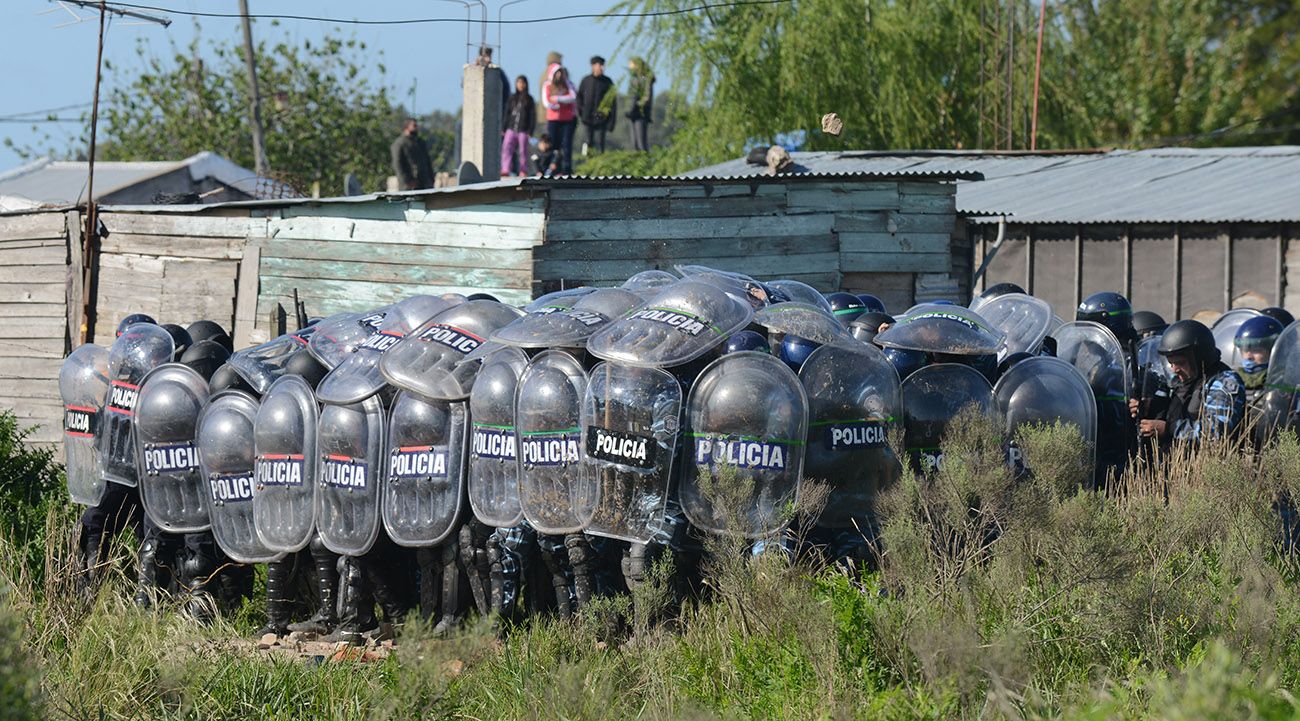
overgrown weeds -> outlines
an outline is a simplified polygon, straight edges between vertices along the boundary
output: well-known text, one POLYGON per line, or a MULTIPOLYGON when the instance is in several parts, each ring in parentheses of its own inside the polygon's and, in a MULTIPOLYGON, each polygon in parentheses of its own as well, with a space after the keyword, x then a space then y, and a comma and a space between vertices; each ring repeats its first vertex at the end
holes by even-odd
MULTIPOLYGON (((1022 428, 1015 440, 1030 472, 1019 478, 1008 469, 998 427, 972 415, 952 425, 941 468, 925 476, 908 470, 883 495, 879 569, 846 569, 800 551, 800 539, 768 540, 760 552, 740 533, 705 537, 702 593, 681 603, 678 565, 670 554, 657 561, 630 596, 598 599, 572 620, 533 618, 499 642, 486 623, 469 625, 453 638, 437 638, 419 622, 409 624, 393 656, 371 664, 259 654, 238 639, 257 621, 249 615, 200 627, 172 608, 143 613, 129 603, 128 578, 113 564, 91 605, 73 595, 75 514, 42 496, 39 528, 6 519, 0 550, 0 702, 12 718, 110 719, 745 718, 1296 718, 1300 710, 1291 693, 1300 683, 1300 604, 1296 563, 1284 542, 1278 511, 1300 495, 1300 443, 1285 437, 1256 456, 1225 444, 1163 459, 1165 472, 1137 466, 1108 494, 1086 491, 1088 451, 1071 427, 1022 428), (40 570, 31 568, 35 538, 41 539, 40 570)), ((810 483, 785 514, 803 529, 825 498, 825 488, 810 483)), ((719 494, 723 515, 737 522, 744 516, 719 494)), ((20 460, 40 485, 45 470, 20 460)))

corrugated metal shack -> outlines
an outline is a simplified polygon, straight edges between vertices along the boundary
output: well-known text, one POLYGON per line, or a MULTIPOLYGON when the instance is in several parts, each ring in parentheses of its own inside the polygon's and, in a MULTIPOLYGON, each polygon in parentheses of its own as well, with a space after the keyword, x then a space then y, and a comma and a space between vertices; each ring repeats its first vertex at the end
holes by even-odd
MULTIPOLYGON (((1296 313, 1300 306, 1300 146, 1229 148, 1165 148, 1136 151, 1082 152, 1038 152, 937 151, 793 153, 796 169, 813 173, 874 172, 979 172, 984 181, 957 183, 958 227, 954 235, 972 238, 970 264, 977 270, 989 258, 985 273, 973 284, 976 291, 999 281, 1014 281, 1051 302, 1059 316, 1071 317, 1080 299, 1102 289, 1127 293, 1136 307, 1154 310, 1168 318, 1209 317, 1235 306, 1284 305, 1296 313)), ((703 175, 742 177, 762 171, 739 160, 698 170, 703 175)))
POLYGON ((836 174, 804 174, 748 178, 679 178, 525 179, 425 191, 339 198, 250 201, 198 206, 110 206, 101 208, 100 221, 107 232, 91 255, 92 287, 83 293, 81 217, 75 209, 0 215, 0 304, 23 318, 0 336, 0 407, 13 407, 24 421, 42 424, 36 441, 53 441, 58 435, 57 372, 61 356, 78 342, 84 324, 94 340, 107 343, 122 316, 144 312, 168 323, 210 318, 234 328, 236 343, 247 346, 280 332, 297 296, 313 315, 368 308, 417 293, 486 292, 517 303, 551 289, 584 284, 613 285, 639 270, 699 262, 766 278, 795 277, 823 289, 871 290, 894 306, 909 306, 915 299, 965 294, 971 249, 954 238, 954 180, 979 178, 974 172, 836 174), (89 300, 89 317, 83 318, 83 302, 89 300))

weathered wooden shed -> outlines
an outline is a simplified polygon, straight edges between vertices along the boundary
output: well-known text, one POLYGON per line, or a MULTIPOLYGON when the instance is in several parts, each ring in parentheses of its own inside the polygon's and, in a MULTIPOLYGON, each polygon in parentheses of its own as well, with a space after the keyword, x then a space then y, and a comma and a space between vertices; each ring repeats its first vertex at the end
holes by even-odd
POLYGON ((99 212, 105 234, 84 254, 80 214, 75 210, 0 215, 0 305, 28 312, 27 330, 4 329, 15 338, 0 337, 0 407, 13 407, 23 420, 43 425, 36 440, 56 439, 59 405, 56 382, 59 359, 83 338, 108 344, 119 321, 128 313, 146 312, 162 321, 184 323, 207 317, 233 328, 237 345, 253 344, 280 333, 297 297, 312 315, 366 309, 418 293, 487 292, 515 304, 557 287, 616 284, 639 270, 699 262, 764 278, 798 278, 823 290, 844 289, 875 292, 896 308, 921 299, 966 294, 971 247, 955 239, 954 180, 979 178, 975 173, 926 172, 709 178, 525 179, 434 190, 341 198, 249 201, 197 206, 105 206, 99 212), (91 282, 81 287, 86 266, 91 282))

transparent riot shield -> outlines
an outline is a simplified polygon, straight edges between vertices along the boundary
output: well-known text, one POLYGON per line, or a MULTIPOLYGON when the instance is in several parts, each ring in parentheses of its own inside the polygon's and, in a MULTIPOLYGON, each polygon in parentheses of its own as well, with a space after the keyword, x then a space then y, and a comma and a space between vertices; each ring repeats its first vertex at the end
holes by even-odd
POLYGON ((689 392, 686 415, 689 458, 683 458, 680 493, 684 513, 695 526, 711 532, 759 539, 781 531, 789 520, 789 508, 796 502, 804 461, 804 445, 807 434, 808 402, 800 379, 775 356, 756 352, 741 352, 724 355, 705 368, 689 392))
POLYGON ((1091 467, 1095 462, 1097 426, 1097 411, 1093 393, 1087 382, 1074 366, 1058 358, 1046 357, 1034 357, 1015 364, 1000 378, 994 388, 994 395, 999 409, 1006 422, 1007 438, 1011 440, 1010 452, 1012 465, 1018 470, 1031 468, 1032 459, 1027 459, 1013 441, 1019 427, 1029 425, 1063 423, 1077 428, 1088 447, 1089 467, 1086 474, 1091 477, 1091 467))
POLYGON ((360 403, 347 405, 324 405, 320 410, 317 429, 317 461, 316 528, 323 544, 333 553, 358 557, 368 552, 379 534, 383 471, 386 460, 384 443, 385 417, 382 399, 372 396, 360 403))
POLYGON ((536 355, 525 369, 518 382, 515 405, 519 469, 519 497, 524 516, 537 531, 546 534, 568 534, 582 531, 590 520, 598 501, 598 487, 591 465, 587 463, 582 451, 581 407, 588 378, 580 363, 565 351, 549 350, 536 355))
POLYGON ((900 425, 902 414, 900 382, 893 366, 879 349, 873 346, 841 347, 825 345, 813 351, 798 373, 808 397, 809 421, 803 474, 805 478, 830 484, 830 495, 817 523, 826 528, 858 528, 865 531, 875 514, 875 505, 878 494, 897 480, 902 466, 888 444, 888 433, 900 425))
POLYGON ((276 379, 264 395, 256 416, 254 427, 256 472, 253 501, 254 522, 258 537, 267 548, 280 552, 297 552, 309 543, 315 524, 315 515, 318 407, 310 386, 300 376, 286 375, 276 379))
POLYGON ((109 350, 93 344, 84 344, 72 352, 64 361, 60 369, 59 386, 64 409, 64 433, 63 438, 67 486, 72 502, 93 507, 101 501, 106 487, 106 479, 102 476, 96 440, 100 425, 100 417, 109 385, 108 376, 109 350))
POLYGON ((921 304, 910 309, 889 328, 875 336, 873 343, 885 348, 895 348, 950 355, 994 355, 1000 350, 1006 334, 992 326, 979 314, 961 307, 936 304, 921 304))
POLYGON ((825 296, 810 285, 799 281, 787 279, 780 279, 767 282, 767 286, 791 301, 815 307, 833 315, 833 310, 825 296))
POLYGON ((162 530, 173 533, 197 532, 209 528, 208 506, 205 500, 208 489, 201 472, 196 436, 199 417, 206 404, 209 391, 206 381, 195 371, 178 363, 170 363, 159 367, 146 376, 139 392, 135 420, 135 435, 140 473, 139 484, 141 499, 148 517, 162 530))
POLYGON ((902 383, 904 427, 904 445, 914 468, 927 473, 937 469, 942 465, 942 444, 950 422, 963 410, 973 405, 984 415, 991 415, 996 407, 992 388, 982 374, 967 365, 946 363, 927 366, 911 374, 902 383))
POLYGON ((348 355, 321 380, 316 389, 317 399, 323 403, 341 405, 358 403, 380 391, 387 383, 380 370, 381 357, 403 340, 411 331, 439 313, 463 301, 460 296, 440 297, 422 295, 409 298, 395 305, 379 324, 377 331, 357 343, 354 351, 348 355))
POLYGON ((309 345, 310 339, 321 324, 329 325, 341 318, 351 316, 347 314, 341 316, 332 316, 306 328, 285 334, 257 346, 237 351, 226 361, 245 382, 260 394, 264 394, 277 377, 284 373, 285 366, 295 354, 309 345))
POLYGON ((618 287, 647 298, 666 286, 676 282, 680 279, 671 273, 661 270, 645 270, 631 276, 618 287))
POLYGON ((374 310, 321 321, 314 326, 315 330, 308 343, 308 349, 312 356, 327 369, 333 370, 347 359, 359 345, 378 332, 394 309, 393 304, 374 310))
POLYGON ((471 428, 467 467, 467 485, 470 504, 476 518, 488 526, 507 528, 517 525, 523 518, 519 495, 519 471, 516 434, 515 395, 519 379, 528 363, 527 357, 518 348, 504 347, 489 355, 485 360, 473 386, 469 401, 471 428))
POLYGON ((862 344, 856 339, 849 328, 840 323, 831 312, 823 310, 819 307, 800 302, 784 302, 771 305, 761 309, 754 314, 753 321, 771 331, 800 337, 823 345, 857 346, 862 344))
POLYGON ((645 367, 672 367, 692 361, 724 342, 726 338, 749 323, 753 313, 750 307, 716 286, 693 280, 685 280, 663 289, 643 307, 604 327, 589 338, 587 348, 596 357, 626 365, 645 367))
POLYGON ((600 487, 595 512, 586 528, 586 533, 633 542, 645 543, 656 537, 663 527, 681 415, 682 393, 680 385, 672 375, 660 369, 632 367, 603 362, 592 369, 582 404, 583 450, 600 487))
POLYGON ((238 391, 224 391, 211 397, 199 420, 196 442, 199 450, 202 473, 210 490, 206 496, 212 533, 218 545, 227 556, 240 563, 264 563, 277 560, 284 555, 266 547, 257 536, 253 515, 253 497, 255 482, 254 424, 259 405, 251 395, 238 391))
POLYGON ((1018 352, 1036 353, 1054 324, 1054 317, 1050 306, 1043 300, 1025 294, 1013 293, 997 297, 980 305, 978 312, 991 326, 1005 336, 1003 346, 998 353, 999 360, 1018 352))
POLYGON ((379 368, 388 382, 400 389, 410 391, 434 400, 462 400, 468 396, 479 367, 478 363, 461 363, 469 354, 478 348, 493 331, 509 323, 524 313, 518 309, 492 300, 474 300, 455 306, 437 315, 414 331, 382 357, 379 368))
POLYGON ((701 265, 675 265, 675 269, 684 279, 708 284, 720 289, 735 299, 755 310, 759 309, 771 303, 790 299, 783 295, 777 298, 775 290, 747 275, 730 271, 725 271, 701 265))
POLYGON ((134 438, 134 419, 140 386, 145 376, 156 367, 171 361, 175 348, 172 336, 159 326, 144 323, 131 326, 118 337, 110 350, 108 366, 109 387, 100 419, 100 432, 97 440, 101 472, 106 480, 128 486, 136 487, 138 478, 137 459, 134 438))
POLYGON ((614 288, 596 290, 579 298, 572 307, 545 314, 529 314, 519 318, 493 332, 490 337, 493 342, 525 348, 569 348, 584 347, 589 336, 609 323, 642 304, 642 299, 632 292, 614 288))
POLYGON ((1241 325, 1251 318, 1263 315, 1260 311, 1254 309, 1241 308, 1230 310, 1219 317, 1211 327, 1222 362, 1230 368, 1237 368, 1239 360, 1235 343, 1236 334, 1241 325))
POLYGON ((1257 403, 1258 420, 1256 424, 1255 436, 1261 447, 1277 433, 1284 429, 1293 432, 1300 428, 1300 358, 1300 323, 1292 323, 1283 330, 1273 348, 1269 362, 1264 393, 1257 403))
POLYGON ((387 438, 387 465, 384 480, 382 518, 390 537, 399 545, 413 547, 438 545, 456 529, 463 512, 465 493, 465 456, 467 411, 465 402, 433 401, 408 392, 401 392, 396 397, 391 408, 387 438))
POLYGON ((1074 321, 1057 328, 1053 335, 1057 342, 1057 357, 1073 365, 1083 376, 1090 386, 1097 401, 1127 402, 1132 385, 1131 372, 1119 342, 1111 331, 1098 323, 1087 321, 1074 321))

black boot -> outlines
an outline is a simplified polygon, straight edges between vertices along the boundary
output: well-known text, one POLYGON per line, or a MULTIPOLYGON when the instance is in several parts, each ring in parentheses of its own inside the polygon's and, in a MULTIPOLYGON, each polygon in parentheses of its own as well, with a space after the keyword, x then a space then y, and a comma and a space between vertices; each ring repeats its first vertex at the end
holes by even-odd
POLYGON ((79 572, 77 576, 76 593, 83 602, 88 602, 92 600, 97 586, 101 561, 101 553, 102 533, 83 526, 79 547, 79 572))
POLYGON ((567 619, 572 617, 576 600, 573 585, 573 573, 569 563, 569 556, 562 537, 539 534, 538 541, 543 561, 549 573, 557 610, 560 617, 567 619))
POLYGON ((258 636, 273 634, 280 636, 286 635, 292 612, 293 599, 290 586, 294 563, 291 555, 283 560, 267 563, 266 602, 267 624, 257 631, 258 636))
POLYGON ((156 602, 162 590, 159 580, 159 569, 157 561, 159 546, 157 539, 147 537, 141 544, 137 557, 137 588, 134 598, 136 605, 144 609, 151 608, 156 602))
POLYGON ((338 590, 338 608, 337 613, 338 623, 333 632, 320 640, 332 643, 347 643, 353 645, 361 645, 364 641, 362 634, 376 625, 373 615, 373 600, 366 591, 360 560, 352 556, 340 556, 338 564, 339 585, 338 590))
POLYGON ((460 623, 464 612, 461 599, 461 570, 458 565, 458 545, 453 535, 441 549, 441 575, 442 587, 439 620, 434 629, 434 634, 448 634, 460 623))
POLYGON ((565 535, 564 542, 568 556, 569 564, 572 570, 577 609, 584 608, 593 596, 593 573, 594 557, 589 539, 585 534, 579 533, 565 535))
POLYGON ((479 613, 485 616, 491 611, 490 592, 490 569, 486 549, 486 535, 487 527, 475 520, 470 520, 461 527, 459 537, 461 564, 467 576, 472 597, 479 613))
POLYGON ((442 588, 441 548, 420 547, 416 551, 416 558, 418 574, 418 601, 421 618, 425 620, 438 619, 440 614, 440 603, 442 588))
POLYGON ((319 535, 314 534, 310 546, 314 572, 312 579, 318 599, 317 610, 309 620, 288 625, 290 631, 320 635, 327 633, 338 624, 337 606, 338 600, 336 593, 339 587, 338 556, 326 548, 321 541, 319 535))

